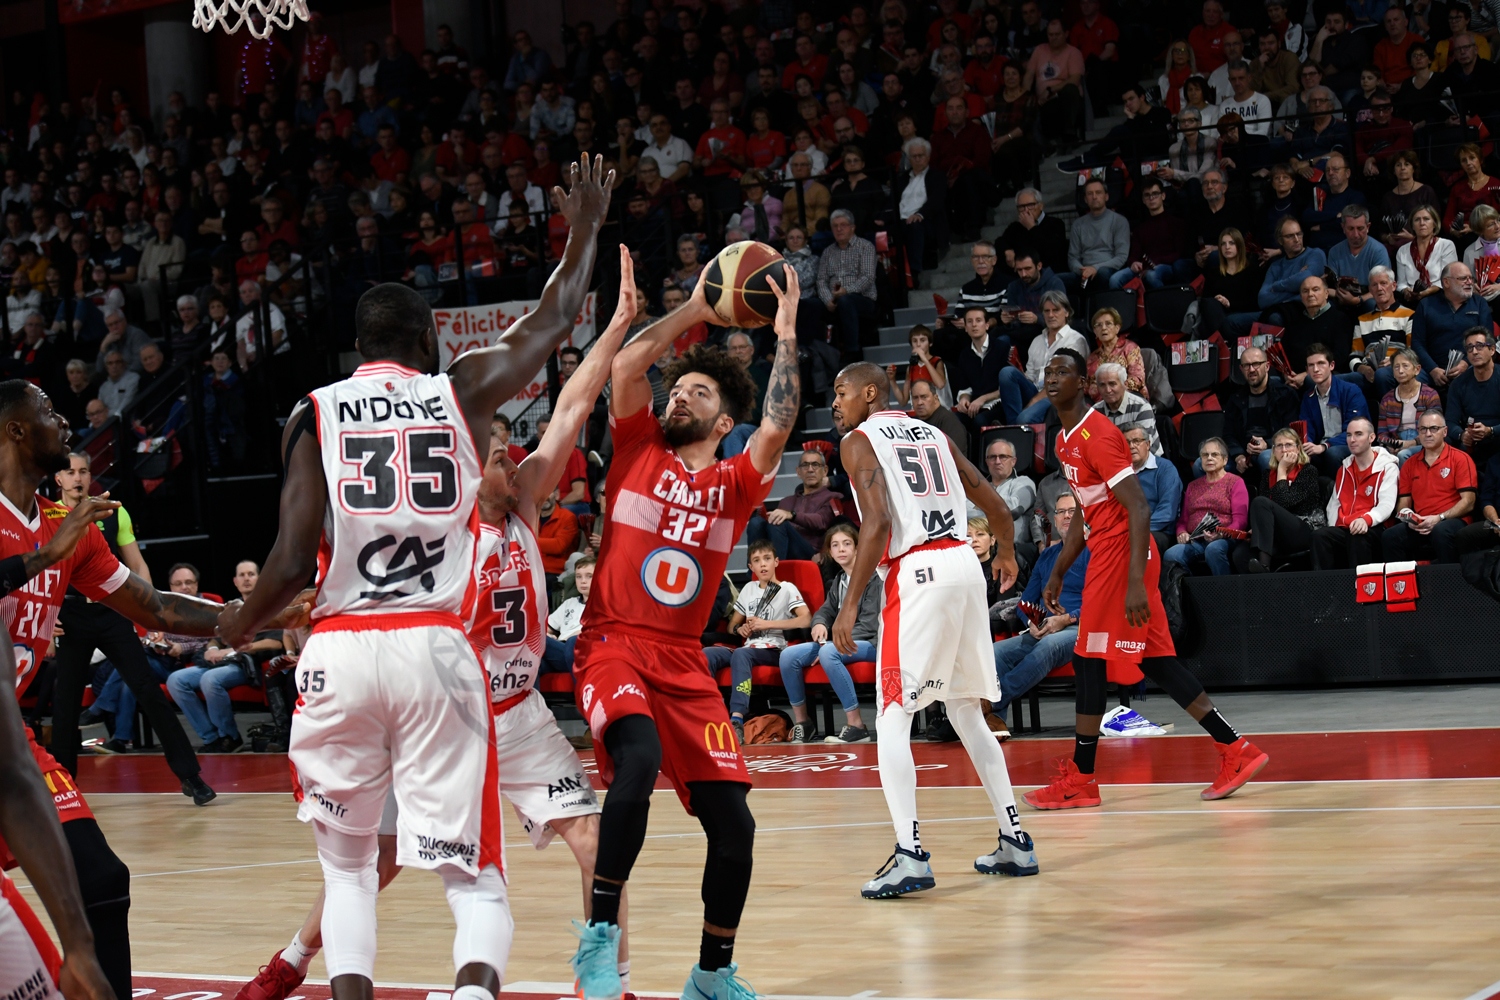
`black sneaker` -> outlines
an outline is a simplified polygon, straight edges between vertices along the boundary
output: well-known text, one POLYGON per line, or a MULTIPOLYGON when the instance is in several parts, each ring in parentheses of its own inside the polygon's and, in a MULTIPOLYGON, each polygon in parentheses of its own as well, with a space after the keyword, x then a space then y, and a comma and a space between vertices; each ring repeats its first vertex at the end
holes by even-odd
POLYGON ((926 730, 926 738, 928 742, 951 742, 958 741, 959 737, 948 718, 944 716, 926 730))
POLYGON ((98 749, 103 752, 109 754, 121 754, 130 752, 130 745, 125 741, 118 739, 112 739, 99 745, 98 749))
POLYGON ((869 732, 866 727, 857 727, 845 724, 837 735, 829 735, 824 740, 824 744, 858 744, 871 742, 869 732))
POLYGON ((1074 158, 1057 162, 1056 169, 1061 173, 1068 174, 1075 173, 1086 168, 1082 157, 1074 157, 1074 158))
POLYGON ((183 794, 192 798, 195 805, 202 806, 206 805, 216 797, 216 792, 203 781, 200 775, 196 774, 181 780, 181 787, 183 794))
POLYGON ((238 751, 244 744, 244 739, 237 734, 235 735, 223 738, 224 748, 221 752, 228 753, 232 753, 238 751))
POLYGON ((795 743, 812 743, 817 741, 816 730, 816 724, 811 720, 800 722, 794 722, 791 728, 788 742, 795 743))

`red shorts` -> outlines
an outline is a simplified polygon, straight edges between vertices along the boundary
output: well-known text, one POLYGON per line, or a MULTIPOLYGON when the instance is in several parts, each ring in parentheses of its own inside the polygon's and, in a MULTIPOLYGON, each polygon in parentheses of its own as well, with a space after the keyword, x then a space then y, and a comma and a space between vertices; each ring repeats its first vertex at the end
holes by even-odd
MULTIPOLYGON (((37 744, 28 726, 27 733, 29 746, 42 774, 43 779, 52 795, 60 823, 95 817, 67 770, 54 759, 49 752, 37 744)), ((0 838, 0 870, 7 870, 16 867, 17 863, 4 841, 0 838)))
POLYGON ((618 631, 585 631, 575 645, 575 690, 579 708, 593 735, 601 776, 607 785, 613 781, 613 766, 603 743, 603 734, 611 723, 628 715, 644 715, 654 720, 662 747, 662 769, 690 813, 688 783, 698 781, 725 781, 752 784, 729 720, 723 697, 709 669, 702 648, 665 644, 659 637, 649 639, 618 631))
POLYGON ((1083 591, 1075 654, 1094 658, 1139 663, 1143 658, 1176 656, 1159 590, 1161 560, 1153 539, 1148 538, 1149 551, 1144 580, 1150 614, 1148 622, 1141 626, 1130 626, 1125 614, 1130 558, 1128 538, 1122 537, 1097 544, 1089 542, 1090 558, 1083 591))

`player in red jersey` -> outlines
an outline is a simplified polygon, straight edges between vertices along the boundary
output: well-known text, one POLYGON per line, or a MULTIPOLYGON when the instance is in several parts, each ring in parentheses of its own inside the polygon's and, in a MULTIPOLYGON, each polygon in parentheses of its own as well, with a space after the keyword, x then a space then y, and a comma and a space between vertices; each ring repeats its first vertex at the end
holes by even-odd
MULTIPOLYGON (((15 853, 50 915, 64 950, 61 960, 40 922, 6 876, 0 873, 0 996, 53 1000, 59 991, 68 1000, 114 1000, 114 992, 95 958, 91 931, 66 839, 58 822, 50 791, 36 768, 13 687, 0 683, 0 834, 15 853)), ((0 648, 0 670, 16 668, 11 652, 0 648)), ((78 519, 85 526, 93 522, 78 519)))
POLYGON ((618 997, 622 990, 617 968, 620 896, 645 839, 650 796, 658 771, 666 773, 688 811, 698 817, 708 837, 708 860, 703 882, 704 920, 699 959, 682 994, 695 1000, 747 1000, 754 994, 736 976, 732 945, 750 883, 754 822, 746 802, 750 780, 720 692, 706 662, 700 639, 730 552, 754 508, 767 495, 798 412, 799 390, 795 326, 799 289, 795 273, 787 268, 785 292, 772 282, 780 303, 774 324, 778 346, 759 425, 741 454, 716 462, 718 444, 752 407, 754 387, 747 374, 725 354, 698 345, 664 373, 670 396, 660 420, 652 414, 648 367, 684 330, 699 322, 716 322, 700 281, 689 302, 647 328, 614 358, 610 419, 615 451, 606 486, 607 518, 593 586, 574 654, 579 707, 593 734, 601 773, 610 786, 602 811, 590 922, 580 930, 580 946, 573 960, 580 995, 590 1000, 618 997))
POLYGON ((1087 542, 1090 552, 1073 661, 1077 692, 1074 760, 1060 760, 1060 775, 1049 785, 1025 794, 1024 801, 1040 810, 1098 806, 1102 801, 1093 773, 1107 689, 1106 660, 1129 660, 1193 716, 1214 740, 1222 761, 1214 783, 1200 793, 1203 799, 1225 798, 1250 780, 1268 761, 1268 755, 1237 733, 1219 713, 1197 679, 1178 662, 1159 591, 1160 557, 1149 531, 1149 507, 1133 471, 1130 452, 1122 432, 1103 414, 1093 409, 1085 393, 1086 361, 1077 352, 1064 348, 1046 365, 1043 388, 1058 411, 1064 429, 1057 435, 1056 454, 1083 516, 1075 518, 1042 596, 1053 613, 1063 613, 1058 601, 1064 576, 1087 542))
MULTIPOLYGON (((62 599, 69 584, 147 628, 189 635, 213 635, 221 605, 180 594, 156 591, 148 582, 129 572, 111 553, 100 532, 86 531, 72 555, 41 571, 34 579, 0 599, 0 615, 9 633, 16 659, 17 691, 23 690, 49 649, 62 599)), ((69 465, 69 424, 53 411, 51 400, 36 386, 21 380, 0 381, 0 562, 45 547, 69 517, 67 509, 35 495, 38 485, 69 465)), ((33 742, 32 754, 54 792, 55 804, 69 844, 93 932, 99 961, 117 994, 128 998, 131 988, 128 924, 130 871, 111 849, 68 772, 33 742)), ((196 774, 182 780, 183 793, 205 802, 214 795, 196 774)))

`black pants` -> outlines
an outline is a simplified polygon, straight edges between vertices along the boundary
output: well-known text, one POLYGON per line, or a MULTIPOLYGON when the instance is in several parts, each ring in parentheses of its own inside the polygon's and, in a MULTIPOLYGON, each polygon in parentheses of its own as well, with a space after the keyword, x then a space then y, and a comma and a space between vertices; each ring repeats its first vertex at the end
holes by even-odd
POLYGON ((1118 60, 1112 61, 1105 61, 1094 55, 1090 55, 1085 58, 1085 84, 1093 109, 1093 113, 1098 117, 1107 116, 1110 102, 1116 99, 1121 89, 1118 84, 1119 68, 1118 60))
POLYGON ((83 689, 89 681, 91 656, 97 647, 110 659, 158 735, 169 767, 180 779, 199 774, 200 767, 187 736, 148 663, 141 642, 128 619, 102 604, 86 604, 70 596, 61 609, 58 622, 66 633, 59 640, 56 661, 57 677, 54 699, 52 754, 63 766, 76 775, 80 738, 78 720, 81 710, 83 689))
MULTIPOLYGON (((1382 537, 1382 547, 1386 561, 1403 561, 1429 557, 1437 563, 1457 563, 1459 555, 1455 540, 1466 527, 1462 520, 1455 518, 1439 522, 1428 535, 1424 535, 1414 530, 1405 523, 1398 523, 1387 530, 1382 537)), ((1490 534, 1494 533, 1480 527, 1490 534)))
POLYGON ((1000 189, 1001 197, 1009 197, 1021 188, 1032 184, 1037 178, 1037 167, 1041 159, 1041 151, 1030 133, 1003 143, 992 155, 991 172, 1000 189))
POLYGON ((1082 133, 1082 95, 1076 86, 1070 84, 1062 87, 1039 110, 1041 132, 1048 140, 1078 142, 1082 133))
POLYGON ((1308 549, 1314 535, 1314 529, 1300 518, 1266 496, 1257 496, 1251 502, 1249 510, 1249 522, 1253 547, 1261 552, 1267 553, 1273 561, 1278 557, 1308 549))
POLYGON ((1381 550, 1381 530, 1378 526, 1361 535, 1353 535, 1347 527, 1325 527, 1314 530, 1310 542, 1314 569, 1354 568, 1361 564, 1377 561, 1381 550))
POLYGON ((994 185, 989 174, 977 168, 970 168, 959 173, 949 190, 949 227, 955 241, 966 242, 978 238, 981 228, 985 223, 993 198, 994 185))
POLYGON ((1468 553, 1483 551, 1500 545, 1500 535, 1483 521, 1479 520, 1472 524, 1467 525, 1457 532, 1454 541, 1455 555, 1460 558, 1468 553))

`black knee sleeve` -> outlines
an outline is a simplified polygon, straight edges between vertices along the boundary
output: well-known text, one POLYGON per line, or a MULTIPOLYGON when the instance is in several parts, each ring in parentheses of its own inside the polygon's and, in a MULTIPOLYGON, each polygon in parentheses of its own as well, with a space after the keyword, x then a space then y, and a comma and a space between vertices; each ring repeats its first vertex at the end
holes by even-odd
POLYGON ((751 879, 755 823, 747 802, 748 786, 727 782, 690 782, 690 805, 704 829, 708 839, 708 850, 701 892, 705 922, 719 927, 735 929, 741 918, 751 879))
POLYGON ((63 827, 78 878, 81 895, 95 940, 95 951, 101 967, 119 1000, 130 1000, 132 992, 128 915, 130 904, 130 874, 128 868, 111 849, 96 821, 91 818, 64 822, 63 827))
POLYGON ((1081 656, 1075 653, 1073 659, 1076 692, 1075 707, 1078 715, 1087 716, 1101 716, 1105 713, 1107 702, 1107 676, 1106 663, 1103 659, 1081 656))
POLYGON ((648 822, 650 798, 661 763, 661 745, 653 720, 644 715, 631 715, 612 723, 604 733, 603 740, 613 765, 614 776, 603 804, 595 872, 601 878, 622 882, 627 880, 644 842, 648 822))
POLYGON ((1181 707, 1185 708, 1196 700, 1205 690, 1200 680, 1184 667, 1176 657, 1150 657, 1143 659, 1140 665, 1142 673, 1168 693, 1171 698, 1181 707))

